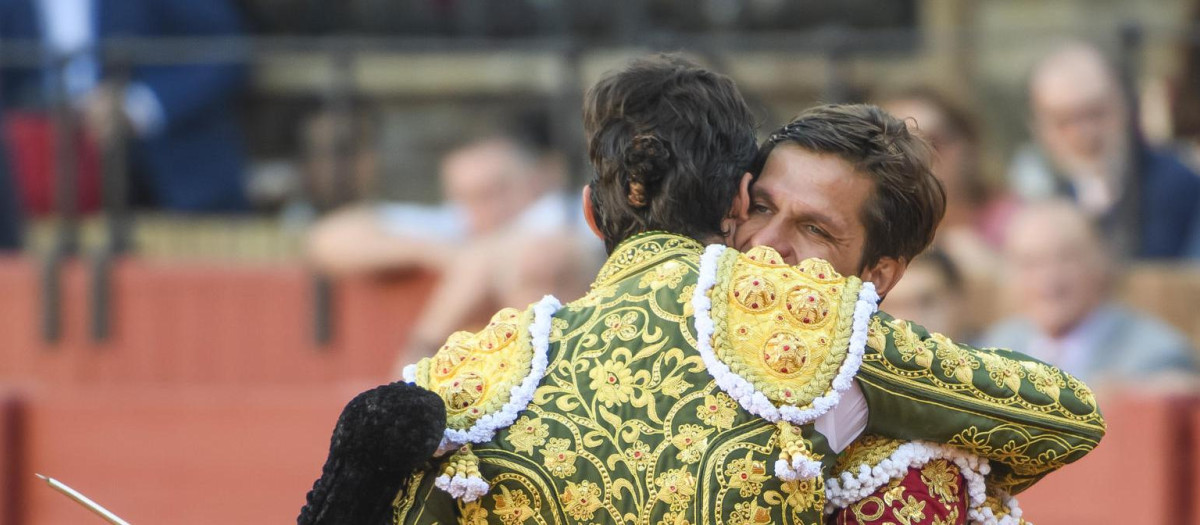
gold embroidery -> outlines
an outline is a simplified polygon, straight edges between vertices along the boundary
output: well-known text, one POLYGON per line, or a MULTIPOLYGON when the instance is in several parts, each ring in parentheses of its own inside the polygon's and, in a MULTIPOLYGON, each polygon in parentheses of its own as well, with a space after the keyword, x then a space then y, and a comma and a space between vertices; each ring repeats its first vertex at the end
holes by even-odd
POLYGON ((530 372, 533 350, 528 330, 532 317, 532 309, 522 312, 512 309, 505 309, 496 314, 485 329, 474 335, 463 332, 454 334, 433 358, 422 359, 417 365, 416 384, 439 394, 446 403, 448 428, 467 429, 485 415, 496 411, 508 401, 512 389, 530 372))
POLYGON ((726 485, 739 490, 739 494, 743 497, 751 497, 762 492, 762 482, 770 478, 767 474, 765 462, 761 461, 754 461, 752 451, 747 451, 746 456, 730 462, 726 471, 728 478, 726 485))
POLYGON ((928 392, 934 397, 955 400, 961 403, 979 405, 989 413, 1006 412, 1023 417, 1034 416, 1053 424, 1064 424, 1092 433, 1104 423, 1086 386, 1052 367, 1039 369, 1031 374, 1029 370, 1041 364, 1022 362, 1021 370, 1014 370, 1000 359, 1015 361, 992 350, 976 350, 981 359, 996 358, 995 364, 1004 368, 993 379, 1003 383, 1015 384, 1024 375, 1026 381, 1034 382, 1035 389, 1051 398, 1051 403, 1041 403, 1010 388, 1003 391, 977 383, 973 376, 981 364, 966 350, 938 333, 923 341, 906 321, 893 319, 888 322, 899 358, 895 362, 888 351, 872 351, 864 354, 864 366, 858 378, 874 376, 888 383, 928 392), (1066 385, 1082 403, 1088 405, 1089 411, 1072 411, 1059 401, 1052 389, 1060 386, 1060 381, 1067 381, 1066 385), (932 362, 933 352, 941 362, 937 365, 932 362), (916 368, 904 367, 901 363, 915 364, 916 368), (935 365, 944 376, 933 372, 935 365))
POLYGON ((467 525, 488 525, 488 512, 478 500, 465 504, 460 504, 460 524, 467 525))
MULTIPOLYGON (((910 324, 901 320, 895 319, 889 322, 891 332, 895 334, 895 343, 897 350, 904 361, 913 361, 921 367, 928 368, 932 366, 934 354, 913 330, 910 324)), ((881 342, 878 347, 871 346, 882 352, 886 347, 886 342, 881 342)))
POLYGON ((530 506, 530 498, 525 491, 518 489, 511 492, 508 487, 501 485, 499 494, 495 495, 494 511, 505 525, 514 525, 524 523, 535 515, 534 511, 530 506))
POLYGON ((585 480, 579 483, 568 482, 561 496, 561 500, 565 507, 566 512, 578 520, 591 520, 601 505, 601 487, 590 481, 585 480))
POLYGON ((704 248, 700 243, 688 238, 656 232, 650 232, 629 238, 616 248, 601 270, 593 287, 608 285, 664 260, 682 255, 699 254, 704 248))
POLYGON ((655 480, 655 485, 658 490, 658 499, 669 505, 672 511, 681 511, 689 505, 695 493, 696 480, 690 471, 683 469, 673 469, 665 472, 655 480))
POLYGON ((759 506, 754 500, 735 504, 733 512, 729 515, 729 521, 730 525, 764 525, 772 522, 768 509, 759 506))
POLYGON ((880 352, 884 351, 886 347, 886 336, 888 329, 884 327, 878 316, 873 316, 869 324, 868 331, 868 347, 880 352))
POLYGON ((680 283, 685 275, 689 274, 689 269, 679 261, 668 261, 643 274, 639 284, 640 287, 655 290, 664 287, 671 289, 675 289, 680 283))
POLYGON ((924 509, 926 505, 926 501, 917 501, 914 496, 909 495, 902 503, 899 509, 894 510, 894 516, 904 525, 910 525, 914 522, 918 522, 925 519, 924 509))
POLYGON ((824 503, 824 480, 820 477, 810 479, 783 483, 781 490, 786 495, 785 505, 791 507, 797 511, 806 511, 812 509, 820 510, 824 503))
POLYGON ((708 446, 708 436, 714 431, 711 429, 706 429, 698 425, 689 424, 685 424, 680 427, 678 432, 672 439, 671 444, 680 451, 675 455, 677 459, 685 464, 698 462, 708 446))
POLYGON ((697 415, 701 421, 721 429, 727 429, 732 427, 738 405, 733 399, 723 392, 719 392, 714 395, 709 395, 704 398, 704 403, 697 407, 697 415))
POLYGON ((605 362, 589 371, 589 377, 591 381, 589 387, 596 392, 596 398, 606 406, 610 407, 617 404, 621 404, 629 402, 634 391, 633 374, 626 364, 619 361, 611 360, 605 362))
POLYGON ((631 467, 640 472, 645 470, 652 458, 649 446, 645 443, 637 440, 624 450, 624 454, 631 467))
POLYGON ((1036 390, 1050 397, 1056 403, 1060 403, 1060 398, 1061 390, 1066 386, 1065 381, 1057 370, 1045 364, 1026 361, 1024 361, 1020 364, 1025 368, 1026 376, 1033 385, 1036 390))
POLYGON ((866 434, 852 442, 841 454, 838 458, 834 468, 835 476, 839 476, 846 471, 856 476, 861 465, 865 465, 869 468, 873 468, 892 455, 904 442, 899 440, 891 439, 871 434, 866 434))
MULTIPOLYGON (((983 432, 975 426, 969 427, 950 439, 949 445, 957 446, 977 455, 1001 462, 1019 476, 1036 476, 1062 467, 1068 462, 1068 458, 1081 456, 1092 449, 1095 445, 1073 446, 1062 438, 1054 434, 1032 434, 1026 427, 1009 424, 1002 424, 983 432), (1042 448, 1042 452, 1035 454, 1030 452, 1042 448)), ((1017 484, 1026 480, 1003 479, 996 480, 995 487, 1012 492, 1017 484)))
POLYGON ((730 249, 719 260, 717 282, 708 294, 712 300, 711 317, 714 324, 713 349, 718 358, 776 404, 808 408, 815 399, 828 393, 847 353, 854 309, 861 284, 856 277, 843 278, 822 260, 807 260, 796 266, 782 265, 780 255, 768 247, 757 247, 742 255, 730 249))
POLYGON ((612 314, 607 316, 604 321, 608 329, 603 332, 601 337, 606 343, 610 341, 615 337, 619 338, 624 341, 630 341, 639 334, 639 328, 636 323, 638 318, 637 312, 632 311, 628 311, 623 314, 612 314))
POLYGON ((545 443, 549 433, 547 424, 543 423, 536 417, 523 416, 512 425, 511 430, 506 437, 507 441, 513 446, 514 450, 528 454, 532 452, 535 447, 540 447, 545 443))
POLYGON ((822 326, 829 320, 830 308, 829 300, 817 289, 807 286, 795 286, 788 292, 785 306, 791 315, 805 325, 809 325, 815 328, 822 326))
POLYGON ((930 494, 949 504, 959 501, 959 485, 958 480, 960 472, 957 466, 944 459, 934 459, 922 467, 920 475, 922 481, 927 487, 930 494))
POLYGON ((979 368, 979 362, 965 350, 954 344, 945 344, 935 339, 931 339, 935 344, 936 348, 935 355, 941 362, 941 366, 945 375, 951 377, 964 384, 972 384, 974 375, 974 370, 979 368))
POLYGON ((544 453, 544 464, 552 475, 562 478, 567 478, 574 475, 576 471, 575 461, 578 455, 575 451, 571 449, 571 444, 570 440, 563 438, 551 438, 546 446, 544 453))

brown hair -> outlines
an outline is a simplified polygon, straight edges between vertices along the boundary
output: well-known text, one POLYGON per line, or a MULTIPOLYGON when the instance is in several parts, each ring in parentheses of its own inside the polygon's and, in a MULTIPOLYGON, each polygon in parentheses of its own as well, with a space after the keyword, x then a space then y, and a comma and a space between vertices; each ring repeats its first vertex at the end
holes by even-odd
POLYGON ((590 183, 594 216, 609 251, 626 238, 645 231, 663 230, 699 239, 722 234, 722 219, 727 215, 742 175, 748 171, 756 152, 755 122, 751 112, 731 79, 704 69, 676 56, 659 55, 634 61, 624 69, 604 77, 585 95, 584 121, 589 157, 595 171, 590 183))
POLYGON ((942 184, 931 172, 931 149, 925 140, 910 132, 904 122, 872 104, 821 105, 806 111, 772 135, 759 151, 752 171, 757 178, 773 149, 780 144, 793 144, 811 152, 835 155, 853 165, 857 173, 870 178, 874 186, 872 194, 860 212, 866 231, 862 260, 862 268, 872 266, 885 256, 909 262, 932 243, 937 227, 945 214, 946 198, 942 184))

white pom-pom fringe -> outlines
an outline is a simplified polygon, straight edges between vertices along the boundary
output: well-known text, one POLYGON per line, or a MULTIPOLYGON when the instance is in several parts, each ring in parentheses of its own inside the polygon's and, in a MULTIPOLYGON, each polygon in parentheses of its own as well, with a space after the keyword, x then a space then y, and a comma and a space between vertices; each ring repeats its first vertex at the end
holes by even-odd
POLYGON ((455 498, 468 503, 474 501, 488 492, 489 488, 489 484, 481 478, 476 476, 465 476, 458 474, 452 477, 443 474, 435 478, 435 486, 447 492, 455 498))
POLYGON ((793 457, 791 463, 781 458, 776 461, 775 466, 775 475, 783 481, 787 482, 805 480, 815 478, 822 474, 822 466, 820 462, 808 458, 798 457, 793 457))

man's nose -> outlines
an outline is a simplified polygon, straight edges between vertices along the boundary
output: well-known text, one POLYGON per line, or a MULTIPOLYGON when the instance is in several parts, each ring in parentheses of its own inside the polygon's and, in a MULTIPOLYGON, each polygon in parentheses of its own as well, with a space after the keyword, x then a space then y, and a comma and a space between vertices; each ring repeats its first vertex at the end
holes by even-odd
POLYGON ((779 225, 771 224, 755 233, 751 236, 749 246, 743 247, 746 249, 756 246, 765 246, 770 247, 777 251, 783 258, 786 263, 791 264, 796 264, 795 252, 784 231, 779 225))

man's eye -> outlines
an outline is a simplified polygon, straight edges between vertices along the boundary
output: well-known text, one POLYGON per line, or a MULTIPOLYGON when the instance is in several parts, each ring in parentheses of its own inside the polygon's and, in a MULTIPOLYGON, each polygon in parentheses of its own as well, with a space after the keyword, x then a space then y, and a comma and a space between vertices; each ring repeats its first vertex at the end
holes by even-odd
POLYGON ((770 209, 766 206, 762 204, 753 204, 750 210, 752 213, 761 214, 769 213, 770 209))
POLYGON ((823 237, 827 237, 827 234, 820 228, 814 225, 806 225, 807 228, 810 233, 823 237))

